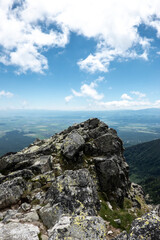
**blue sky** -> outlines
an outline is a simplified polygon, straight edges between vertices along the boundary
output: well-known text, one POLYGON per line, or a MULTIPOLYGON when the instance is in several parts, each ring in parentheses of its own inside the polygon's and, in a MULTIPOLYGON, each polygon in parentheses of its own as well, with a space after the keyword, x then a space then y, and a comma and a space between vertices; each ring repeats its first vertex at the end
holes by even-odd
POLYGON ((0 109, 41 109, 64 110, 102 110, 160 108, 160 0, 136 0, 132 1, 124 0, 89 0, 85 1, 65 0, 0 0, 0 109))

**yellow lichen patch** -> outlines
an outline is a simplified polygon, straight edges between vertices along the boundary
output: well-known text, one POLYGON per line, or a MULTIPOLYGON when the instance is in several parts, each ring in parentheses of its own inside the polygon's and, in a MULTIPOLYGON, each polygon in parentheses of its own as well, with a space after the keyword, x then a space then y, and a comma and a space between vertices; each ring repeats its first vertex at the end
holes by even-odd
POLYGON ((144 238, 141 234, 139 237, 140 239, 144 239, 144 238))
POLYGON ((57 188, 60 193, 63 191, 63 186, 61 182, 59 180, 57 183, 57 188))
POLYGON ((35 176, 34 179, 33 177, 31 181, 34 182, 38 182, 42 184, 43 185, 49 182, 52 182, 54 180, 55 176, 56 175, 52 172, 48 172, 48 173, 37 175, 39 176, 35 176))
POLYGON ((146 221, 145 224, 148 225, 149 223, 150 222, 146 221))

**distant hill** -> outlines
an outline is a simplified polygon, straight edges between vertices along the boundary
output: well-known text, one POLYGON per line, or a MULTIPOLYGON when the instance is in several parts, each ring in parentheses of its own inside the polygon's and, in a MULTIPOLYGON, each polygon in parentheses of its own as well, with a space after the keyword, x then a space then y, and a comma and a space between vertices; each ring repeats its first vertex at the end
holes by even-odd
POLYGON ((149 194, 155 203, 160 203, 160 139, 140 144, 127 148, 126 147, 125 154, 126 160, 128 163, 130 167, 130 177, 131 181, 138 183, 142 185, 146 193, 150 193, 149 194))

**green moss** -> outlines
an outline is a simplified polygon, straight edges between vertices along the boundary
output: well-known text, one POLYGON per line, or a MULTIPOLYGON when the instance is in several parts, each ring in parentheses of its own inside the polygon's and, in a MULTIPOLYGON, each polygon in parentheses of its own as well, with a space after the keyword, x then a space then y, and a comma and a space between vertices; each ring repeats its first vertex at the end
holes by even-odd
POLYGON ((40 204, 40 200, 38 199, 34 199, 31 203, 31 205, 36 205, 40 204))
POLYGON ((123 207, 124 209, 128 209, 132 207, 132 203, 131 200, 127 199, 129 198, 124 198, 124 202, 123 207))
POLYGON ((39 240, 42 240, 42 237, 40 232, 38 235, 39 240))
POLYGON ((23 194, 21 198, 24 199, 25 199, 29 196, 31 196, 31 193, 28 189, 24 191, 23 194))
POLYGON ((107 204, 106 201, 105 194, 104 196, 101 192, 99 195, 99 197, 101 201, 101 208, 99 212, 99 214, 102 218, 110 223, 113 227, 118 228, 122 230, 126 230, 128 232, 130 229, 131 224, 134 219, 139 215, 141 216, 143 213, 139 210, 138 210, 134 212, 130 212, 129 209, 130 208, 132 207, 132 203, 129 199, 125 198, 123 208, 121 208, 117 207, 115 203, 112 202, 111 204, 113 208, 113 210, 110 209, 107 204), (114 221, 116 219, 120 219, 121 221, 121 223, 119 224, 114 221))
POLYGON ((40 188, 44 191, 46 191, 51 187, 52 183, 50 182, 49 182, 40 188))
POLYGON ((149 210, 149 209, 146 203, 145 204, 145 200, 141 198, 141 197, 136 195, 136 197, 135 197, 138 202, 140 203, 141 207, 141 209, 137 211, 138 215, 140 216, 145 213, 150 211, 149 210))

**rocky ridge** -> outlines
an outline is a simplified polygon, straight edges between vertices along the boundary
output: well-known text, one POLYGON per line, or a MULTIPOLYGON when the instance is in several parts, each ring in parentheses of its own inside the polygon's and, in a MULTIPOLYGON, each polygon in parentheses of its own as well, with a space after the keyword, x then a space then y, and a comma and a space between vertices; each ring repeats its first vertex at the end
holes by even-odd
MULTIPOLYGON (((128 211, 132 211, 136 217, 139 209, 143 208, 142 202, 144 202, 142 189, 138 185, 130 183, 128 177, 129 168, 123 156, 123 144, 115 130, 110 128, 98 119, 94 118, 79 124, 76 124, 46 140, 37 140, 28 147, 15 154, 9 154, 0 158, 0 240, 27 240, 31 239, 36 240, 40 239, 45 240, 68 239, 109 239, 113 238, 112 231, 106 230, 109 223, 106 216, 102 218, 100 213, 102 208, 102 202, 109 211, 114 211, 111 206, 115 204, 117 209, 123 209, 127 200, 131 205, 128 211)), ((135 238, 129 238, 132 234, 122 233, 125 238, 114 238, 117 239, 137 239, 135 238)), ((121 219, 113 219, 118 227, 121 223, 121 219)), ((157 221, 159 221, 159 216, 157 215, 157 221)))

